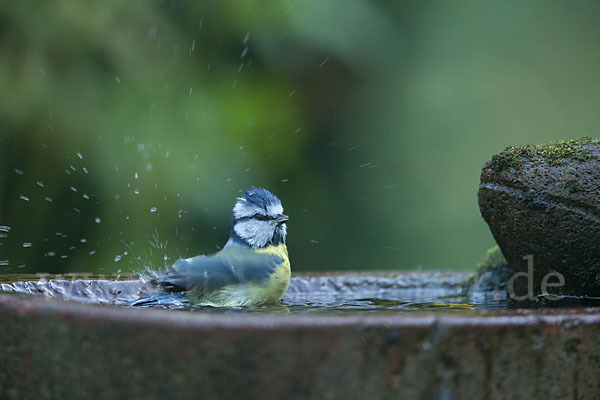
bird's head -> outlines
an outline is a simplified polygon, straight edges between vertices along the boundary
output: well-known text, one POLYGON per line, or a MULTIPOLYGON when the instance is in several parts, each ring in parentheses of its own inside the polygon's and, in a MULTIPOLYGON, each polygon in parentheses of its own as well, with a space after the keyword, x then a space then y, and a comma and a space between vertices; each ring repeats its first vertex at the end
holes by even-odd
POLYGON ((258 248, 262 248, 273 245, 285 244, 287 229, 286 223, 289 218, 283 214, 283 208, 280 200, 267 189, 253 187, 243 192, 242 196, 238 198, 233 209, 233 215, 232 234, 238 237, 247 245, 258 248))

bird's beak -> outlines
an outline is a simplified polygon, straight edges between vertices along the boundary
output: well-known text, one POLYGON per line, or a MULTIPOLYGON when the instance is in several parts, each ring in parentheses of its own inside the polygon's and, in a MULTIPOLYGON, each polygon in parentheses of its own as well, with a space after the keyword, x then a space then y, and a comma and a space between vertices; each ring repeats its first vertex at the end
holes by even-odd
POLYGON ((276 219, 277 223, 277 225, 280 225, 288 221, 289 219, 289 217, 287 215, 281 214, 279 215, 278 215, 276 219))

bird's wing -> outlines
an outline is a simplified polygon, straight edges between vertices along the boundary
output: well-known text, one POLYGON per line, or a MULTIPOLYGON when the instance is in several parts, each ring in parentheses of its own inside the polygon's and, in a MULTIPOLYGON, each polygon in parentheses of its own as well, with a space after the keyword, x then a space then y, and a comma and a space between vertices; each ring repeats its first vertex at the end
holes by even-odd
POLYGON ((176 292, 194 289, 204 291, 212 291, 228 285, 249 282, 259 282, 267 279, 283 261, 280 257, 262 253, 257 253, 251 249, 239 247, 229 247, 212 256, 199 256, 187 259, 180 259, 163 273, 158 274, 154 280, 155 283, 170 292, 176 292))

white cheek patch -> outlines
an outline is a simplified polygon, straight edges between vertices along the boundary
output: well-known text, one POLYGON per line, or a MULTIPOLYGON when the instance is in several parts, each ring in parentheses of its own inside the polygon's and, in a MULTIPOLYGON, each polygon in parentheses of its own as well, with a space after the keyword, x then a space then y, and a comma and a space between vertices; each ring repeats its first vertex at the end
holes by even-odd
POLYGON ((240 198, 236 203, 233 209, 233 213, 235 218, 237 219, 245 217, 249 217, 254 215, 258 213, 264 214, 264 209, 256 205, 249 203, 244 199, 240 198))
POLYGON ((264 221, 249 220, 237 222, 234 226, 235 233, 254 247, 264 247, 274 234, 274 228, 270 221, 264 221))
POLYGON ((267 207, 267 211, 268 215, 272 215, 273 216, 278 215, 283 213, 283 208, 281 204, 272 204, 267 207))
POLYGON ((285 241, 287 234, 287 226, 284 222, 284 224, 282 224, 278 227, 279 231, 285 241))

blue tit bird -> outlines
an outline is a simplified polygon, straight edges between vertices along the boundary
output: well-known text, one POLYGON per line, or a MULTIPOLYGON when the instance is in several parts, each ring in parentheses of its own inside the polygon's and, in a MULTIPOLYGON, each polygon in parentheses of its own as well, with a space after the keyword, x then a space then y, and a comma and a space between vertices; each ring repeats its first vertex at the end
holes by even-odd
MULTIPOLYGON (((267 189, 252 187, 238 198, 233 208, 232 226, 229 239, 223 249, 217 253, 209 256, 203 255, 179 260, 165 270, 154 274, 150 282, 166 296, 176 293, 183 293, 189 301, 202 306, 252 306, 277 303, 287 291, 291 274, 286 241, 288 216, 284 215, 281 201, 267 189)), ((148 299, 140 299, 131 305, 148 305, 148 299)))

